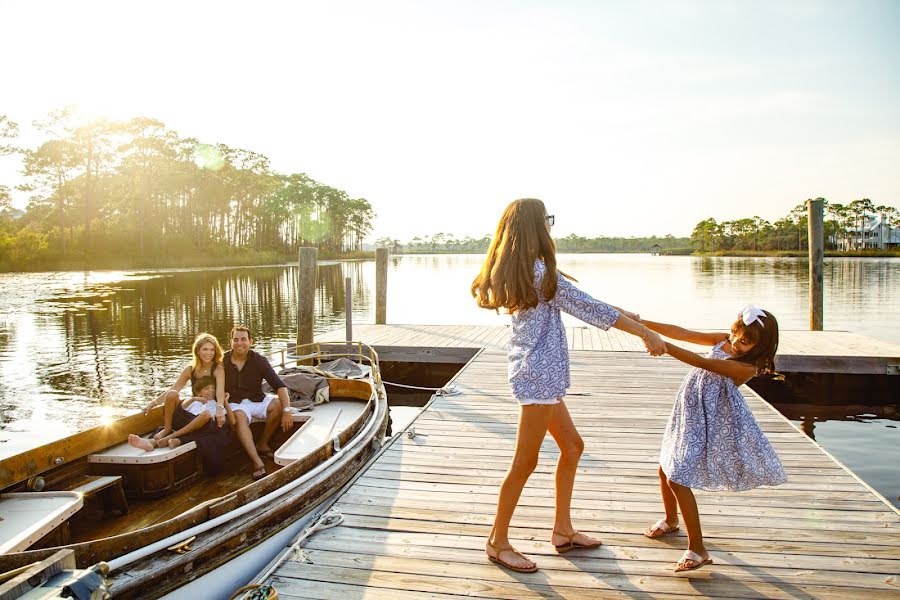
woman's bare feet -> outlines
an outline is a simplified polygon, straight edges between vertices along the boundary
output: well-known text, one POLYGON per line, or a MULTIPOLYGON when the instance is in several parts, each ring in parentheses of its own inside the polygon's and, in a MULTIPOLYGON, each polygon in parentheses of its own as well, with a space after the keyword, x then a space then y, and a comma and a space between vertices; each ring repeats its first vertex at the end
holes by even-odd
POLYGON ((505 545, 499 546, 495 545, 488 540, 485 547, 485 553, 490 561, 501 565, 513 571, 527 573, 534 572, 539 569, 535 563, 517 551, 508 543, 505 545))
POLYGON ((128 443, 133 447, 147 451, 152 451, 156 447, 153 441, 146 439, 134 434, 129 434, 128 439, 128 443))

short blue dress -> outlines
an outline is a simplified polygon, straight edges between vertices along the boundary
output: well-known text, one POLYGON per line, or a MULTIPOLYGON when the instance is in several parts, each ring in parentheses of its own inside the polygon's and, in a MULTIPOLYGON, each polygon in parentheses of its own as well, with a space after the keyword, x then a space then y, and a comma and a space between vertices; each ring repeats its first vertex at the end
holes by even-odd
MULTIPOLYGON (((693 368, 682 383, 672 413, 665 430, 660 457, 660 464, 668 479, 683 486, 711 491, 743 491, 766 485, 772 486, 787 482, 787 475, 775 451, 761 430, 744 398, 731 378, 700 368, 693 368)), ((730 358, 722 349, 724 341, 715 346, 709 354, 709 358, 724 359, 730 358)))

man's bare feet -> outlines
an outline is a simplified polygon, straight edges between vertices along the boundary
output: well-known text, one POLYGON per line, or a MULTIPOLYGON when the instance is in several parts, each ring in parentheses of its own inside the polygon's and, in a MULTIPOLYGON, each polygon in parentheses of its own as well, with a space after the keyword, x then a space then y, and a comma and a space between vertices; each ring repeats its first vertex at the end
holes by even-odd
POLYGON ((153 441, 146 439, 134 434, 129 434, 128 439, 128 443, 133 447, 147 451, 152 451, 156 447, 153 441))
POLYGON ((274 459, 274 452, 270 447, 266 446, 257 446, 256 449, 258 454, 261 458, 265 458, 274 459))

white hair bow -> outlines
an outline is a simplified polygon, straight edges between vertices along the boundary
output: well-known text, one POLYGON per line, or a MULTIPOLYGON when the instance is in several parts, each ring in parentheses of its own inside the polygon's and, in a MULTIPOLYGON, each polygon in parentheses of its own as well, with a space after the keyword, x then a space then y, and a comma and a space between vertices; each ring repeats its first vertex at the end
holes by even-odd
POLYGON ((745 326, 748 326, 757 321, 764 328, 764 324, 761 319, 767 316, 764 311, 752 305, 747 305, 737 314, 742 320, 745 326))

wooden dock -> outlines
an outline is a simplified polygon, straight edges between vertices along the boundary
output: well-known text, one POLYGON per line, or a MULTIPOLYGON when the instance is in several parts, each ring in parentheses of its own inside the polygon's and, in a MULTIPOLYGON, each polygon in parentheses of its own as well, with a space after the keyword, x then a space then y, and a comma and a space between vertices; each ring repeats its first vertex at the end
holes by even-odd
POLYGON ((572 387, 566 401, 586 445, 574 491, 573 514, 576 527, 604 539, 601 548, 557 555, 548 541, 553 518, 553 469, 558 450, 549 435, 542 448, 539 465, 525 489, 512 522, 511 537, 514 545, 537 561, 541 570, 532 574, 514 574, 486 561, 483 550, 494 512, 497 491, 512 454, 518 408, 507 387, 503 328, 358 327, 356 337, 381 346, 383 358, 392 345, 402 355, 417 347, 483 347, 453 381, 460 395, 436 397, 411 425, 416 435, 396 435, 365 472, 336 501, 345 521, 339 526, 315 533, 266 580, 285 598, 452 598, 470 595, 483 598, 713 597, 722 598, 899 598, 900 588, 900 514, 746 386, 742 390, 758 420, 784 462, 790 481, 782 486, 741 493, 697 493, 706 542, 716 564, 697 571, 677 574, 671 570, 686 546, 685 533, 652 541, 640 532, 662 515, 656 470, 661 435, 686 366, 668 357, 655 358, 636 352, 628 340, 571 330, 572 387))
MULTIPOLYGON (((900 375, 900 345, 892 344, 854 333, 839 331, 808 331, 782 330, 780 334, 780 341, 776 364, 780 372, 787 372, 900 375)), ((466 362, 474 350, 479 348, 504 350, 508 340, 508 328, 503 326, 389 325, 370 325, 354 325, 354 338, 365 342, 377 348, 382 360, 414 362, 466 362)), ((602 331, 594 327, 566 327, 570 351, 646 352, 640 339, 617 330, 602 331)), ((344 340, 344 330, 336 330, 317 337, 323 340, 344 340)), ((708 348, 677 342, 680 346, 707 352, 708 348)))

